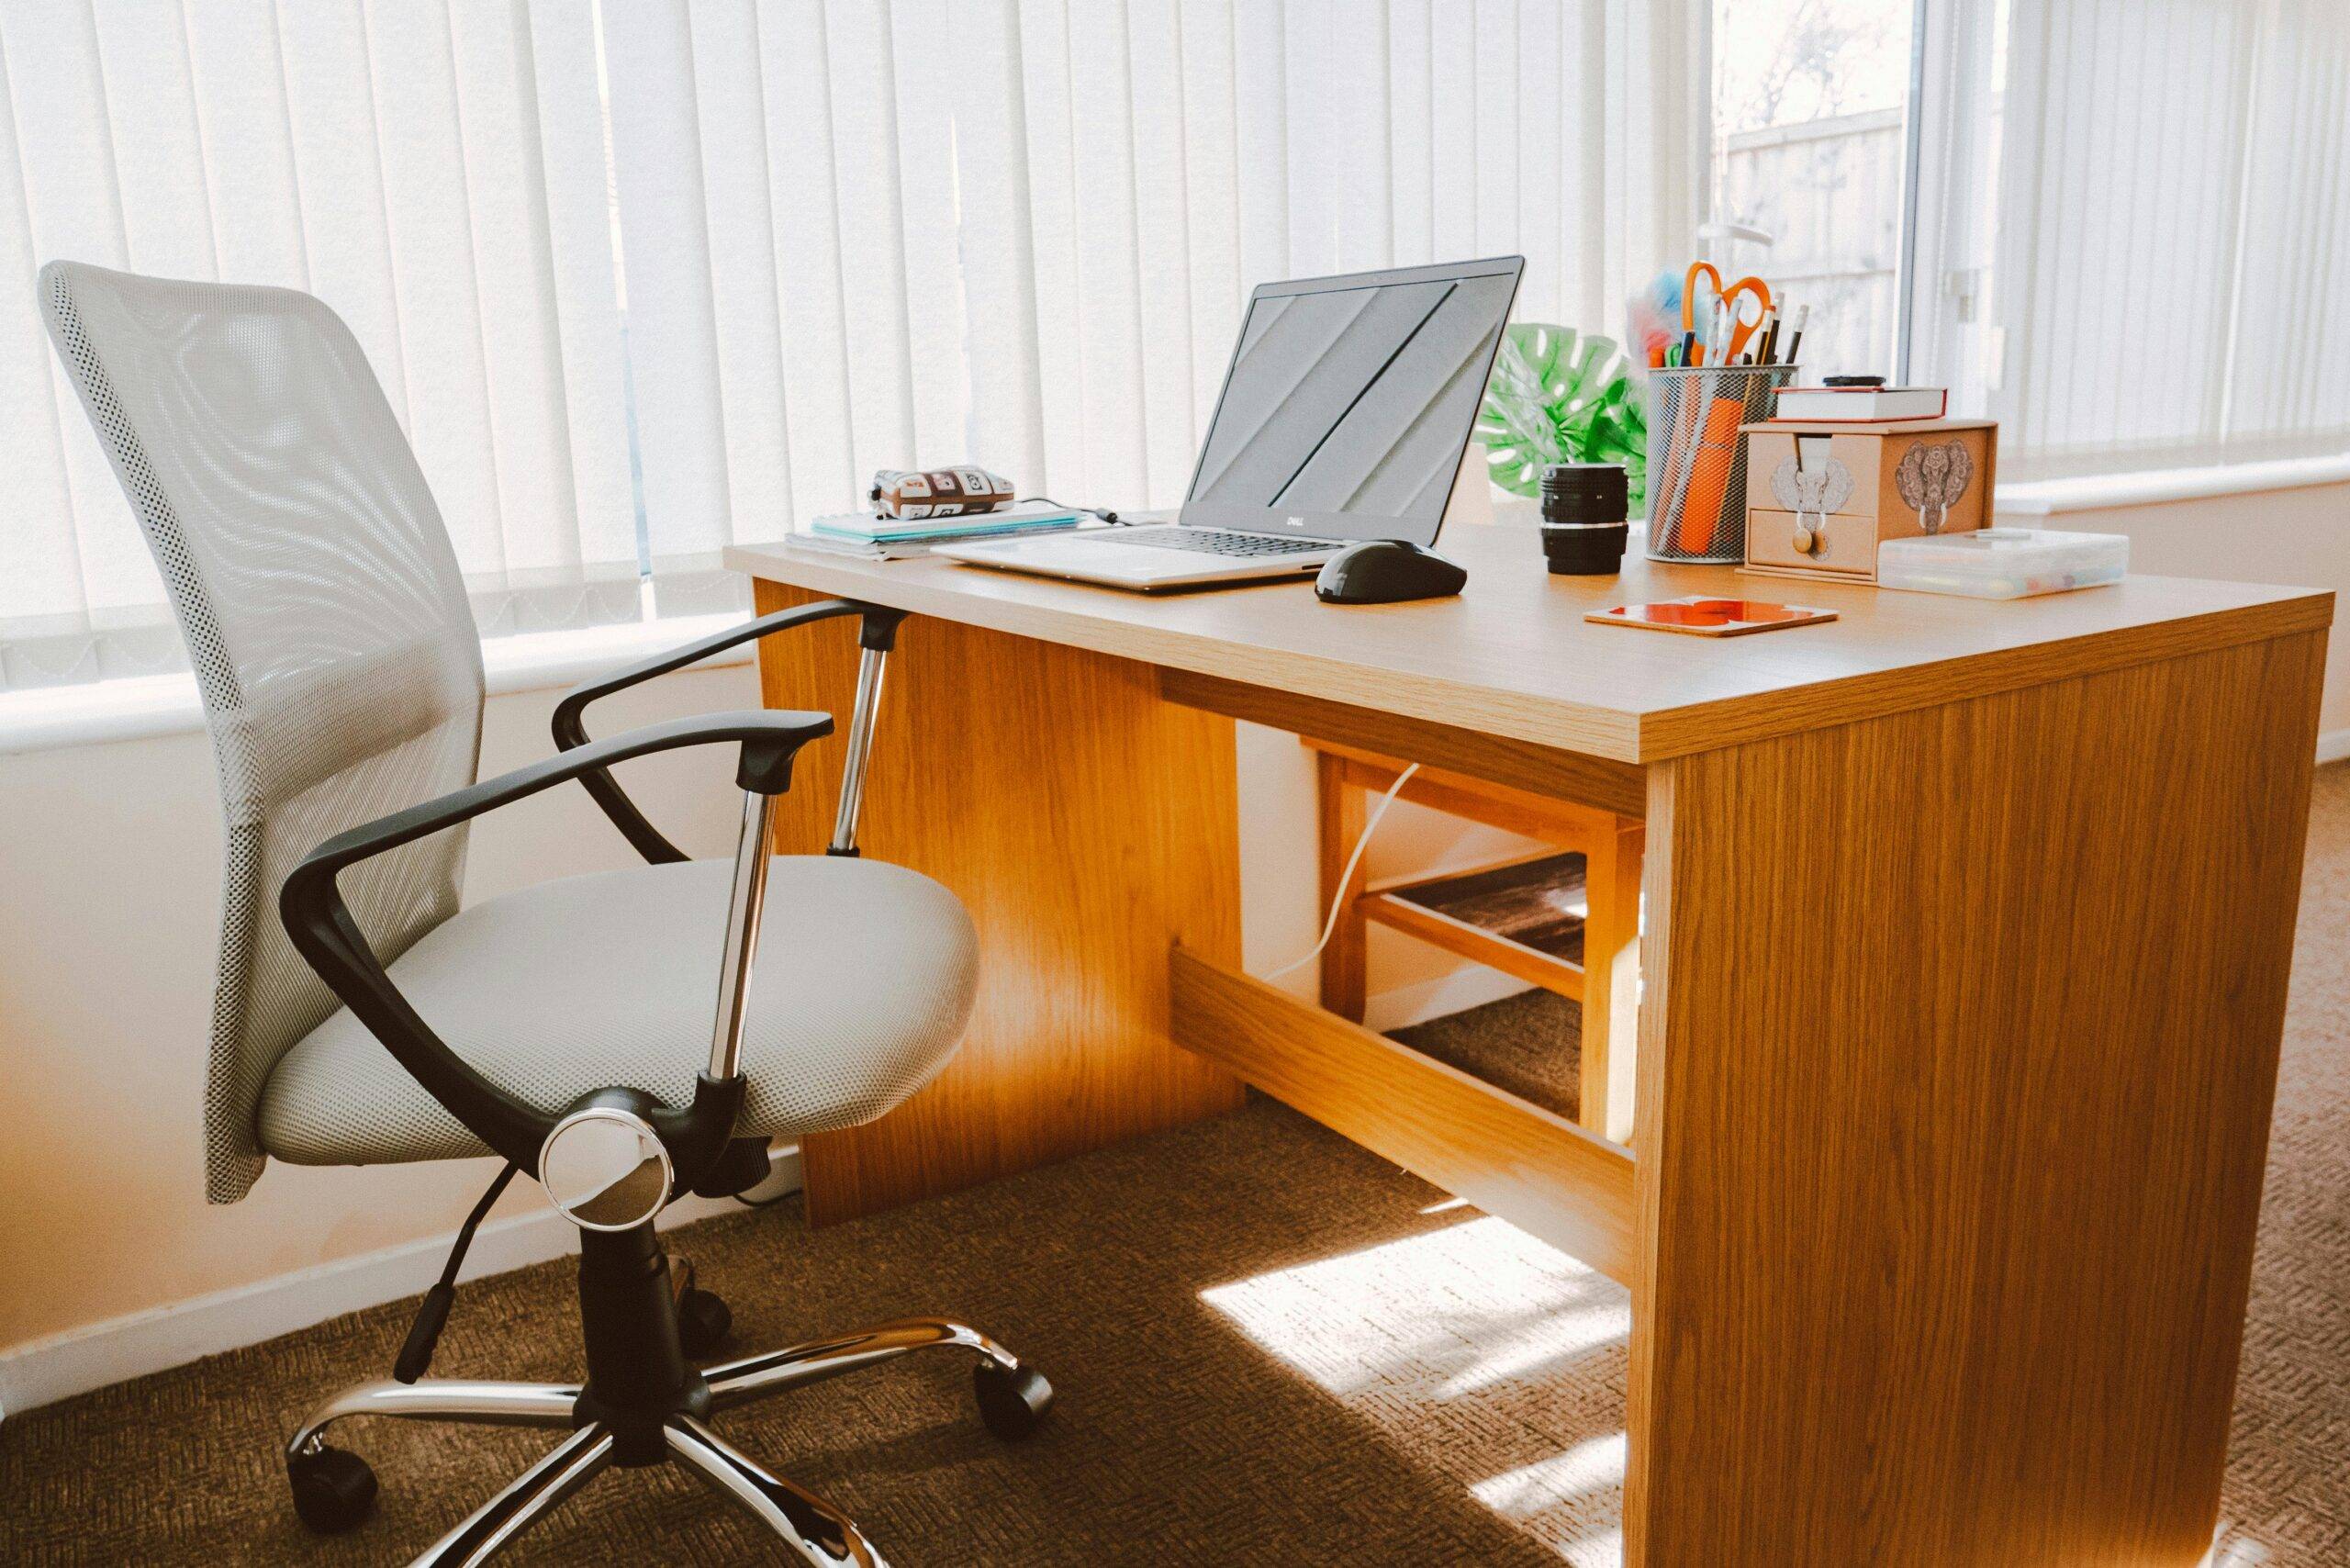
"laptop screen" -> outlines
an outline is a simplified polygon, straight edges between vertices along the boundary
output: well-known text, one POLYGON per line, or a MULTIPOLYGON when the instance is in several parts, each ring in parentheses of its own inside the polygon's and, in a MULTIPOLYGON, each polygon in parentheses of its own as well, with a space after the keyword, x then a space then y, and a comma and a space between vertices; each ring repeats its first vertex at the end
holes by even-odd
POLYGON ((1522 258, 1515 258, 1266 286, 1253 295, 1181 520, 1187 524, 1346 539, 1396 538, 1426 545, 1435 541, 1522 270, 1522 258))

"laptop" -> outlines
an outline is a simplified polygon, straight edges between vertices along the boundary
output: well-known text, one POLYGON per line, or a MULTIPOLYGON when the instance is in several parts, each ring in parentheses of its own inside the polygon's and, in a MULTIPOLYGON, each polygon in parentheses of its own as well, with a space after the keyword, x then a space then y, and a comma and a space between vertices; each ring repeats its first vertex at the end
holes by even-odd
POLYGON ((1513 257, 1262 285, 1253 292, 1186 498, 1174 522, 1085 532, 1081 534, 942 545, 932 554, 979 566, 1147 591, 1309 576, 1348 544, 1379 538, 1432 545, 1439 530, 1524 267, 1524 257, 1513 257))

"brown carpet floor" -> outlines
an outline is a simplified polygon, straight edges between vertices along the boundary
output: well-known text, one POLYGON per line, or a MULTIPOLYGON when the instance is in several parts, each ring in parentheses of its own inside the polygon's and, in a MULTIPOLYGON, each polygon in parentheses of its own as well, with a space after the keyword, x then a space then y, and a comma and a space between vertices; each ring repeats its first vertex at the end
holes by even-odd
POLYGON ((1393 1037, 1532 1103, 1571 1118, 1576 1115, 1579 1103, 1580 1009, 1577 1004, 1538 991, 1395 1032, 1393 1037))
MULTIPOLYGON (((1626 1301, 1621 1289, 1275 1105, 1259 1103, 1237 1114, 866 1221, 809 1233, 792 1206, 711 1220, 683 1234, 683 1245, 736 1309, 738 1343, 755 1349, 919 1311, 968 1317, 1044 1365, 1063 1393, 1051 1421, 1027 1444, 999 1446, 974 1419, 960 1358, 910 1359, 723 1418, 740 1446, 855 1513, 900 1568, 989 1563, 1606 1564, 1618 1560, 1626 1301)), ((375 1564, 404 1561, 548 1445, 542 1433, 353 1423, 341 1434, 383 1477, 380 1514, 353 1536, 319 1541, 292 1520, 276 1454, 289 1424, 313 1398, 386 1366, 406 1325, 406 1304, 358 1313, 274 1341, 9 1419, 0 1427, 0 1562, 375 1564)), ((2322 772, 2225 1507, 2228 1563, 2316 1568, 2350 1561, 2350 767, 2322 772)), ((609 1473, 532 1534, 512 1560, 546 1562, 732 1562, 778 1560, 736 1515, 677 1472, 609 1473)), ((571 1376, 576 1320, 568 1266, 556 1263, 473 1285, 463 1295, 435 1370, 449 1376, 571 1376)), ((1572 1083, 1572 1008, 1536 995, 1412 1030, 1416 1046, 1559 1100, 1572 1083)))

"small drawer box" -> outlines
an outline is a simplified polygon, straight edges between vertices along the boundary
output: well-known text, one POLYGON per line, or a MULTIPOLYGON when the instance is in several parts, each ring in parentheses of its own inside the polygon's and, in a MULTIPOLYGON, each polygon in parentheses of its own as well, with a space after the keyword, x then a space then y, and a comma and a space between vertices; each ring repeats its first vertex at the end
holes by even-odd
POLYGON ((1866 425, 1770 420, 1748 424, 1746 569, 1756 573, 1827 580, 1874 582, 1878 544, 1882 540, 1973 531, 1989 525, 1996 460, 1996 422, 1985 420, 1939 420, 1866 425))

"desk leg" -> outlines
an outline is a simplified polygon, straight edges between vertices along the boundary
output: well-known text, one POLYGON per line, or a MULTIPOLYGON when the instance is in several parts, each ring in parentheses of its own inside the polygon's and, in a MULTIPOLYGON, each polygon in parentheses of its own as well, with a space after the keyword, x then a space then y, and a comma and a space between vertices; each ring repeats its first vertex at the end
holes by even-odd
POLYGON ((1584 978, 1581 1006, 1579 1121, 1586 1129, 1622 1145, 1631 1142, 1637 1054, 1634 1049, 1639 998, 1639 918, 1645 825, 1639 822, 1622 822, 1592 834, 1586 852, 1586 909, 1583 957, 1584 978))
POLYGON ((1641 1264, 1636 1274, 1626 1538, 1629 1565, 1932 1564, 1934 1568, 2197 1563, 2213 1533, 2248 1283, 2293 935, 2324 638, 2311 633, 1675 760, 1651 772, 1649 980, 1636 1114, 1641 1264))
POLYGON ((1361 861, 1355 862, 1351 877, 1341 882, 1367 821, 1367 790, 1353 777, 1351 763, 1341 756, 1318 750, 1314 753, 1316 767, 1319 881, 1318 913, 1340 906, 1320 962, 1320 996, 1322 1006, 1353 1022, 1361 1023, 1366 1013, 1368 922, 1359 904, 1368 878, 1361 861))
MULTIPOLYGON (((1177 943, 1235 969, 1240 960, 1234 727, 1230 720, 1161 702, 1152 666, 946 622, 917 617, 905 624, 890 665, 863 812, 863 849, 935 878, 964 899, 980 930, 982 977, 972 1025, 957 1055, 932 1084, 878 1122, 803 1140, 803 1176, 811 1222, 833 1222, 965 1186, 1238 1105, 1238 1081, 1169 1040, 1168 948, 1177 943)), ((850 711, 857 660, 852 622, 842 620, 767 639, 761 646, 761 682, 767 705, 850 711)), ((838 734, 807 749, 777 815, 778 852, 814 853, 827 841, 836 800, 842 741, 838 734)), ((756 586, 761 614, 815 596, 764 581, 756 586)))

